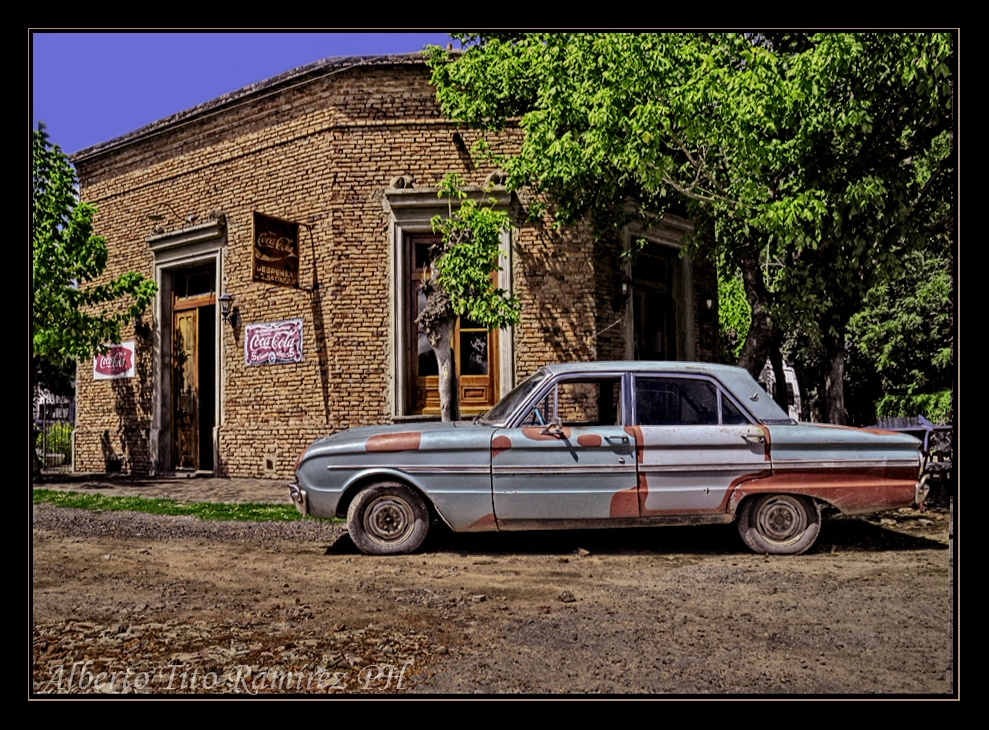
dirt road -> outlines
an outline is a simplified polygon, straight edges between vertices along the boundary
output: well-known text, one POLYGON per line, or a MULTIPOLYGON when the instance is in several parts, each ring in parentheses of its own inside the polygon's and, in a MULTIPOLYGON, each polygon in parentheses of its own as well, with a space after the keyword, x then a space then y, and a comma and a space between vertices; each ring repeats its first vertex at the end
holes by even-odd
POLYGON ((826 521, 813 552, 797 557, 762 557, 746 551, 732 526, 466 536, 434 531, 420 555, 370 558, 357 554, 341 526, 309 521, 294 523, 223 523, 125 513, 96 513, 39 505, 34 507, 33 555, 34 693, 442 694, 503 693, 552 694, 947 694, 951 670, 947 514, 905 510, 868 521, 847 519, 826 521))

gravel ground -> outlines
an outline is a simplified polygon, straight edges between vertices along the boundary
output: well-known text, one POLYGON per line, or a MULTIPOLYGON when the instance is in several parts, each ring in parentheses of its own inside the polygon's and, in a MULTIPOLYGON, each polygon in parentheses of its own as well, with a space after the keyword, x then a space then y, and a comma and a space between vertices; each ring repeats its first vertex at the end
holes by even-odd
POLYGON ((948 696, 951 691, 947 513, 900 510, 870 520, 826 520, 817 546, 805 556, 773 557, 747 553, 732 526, 473 535, 434 531, 419 555, 370 558, 357 553, 342 526, 309 520, 287 523, 202 522, 195 518, 87 511, 35 505, 33 539, 33 693, 38 694, 392 694, 873 695, 948 696))

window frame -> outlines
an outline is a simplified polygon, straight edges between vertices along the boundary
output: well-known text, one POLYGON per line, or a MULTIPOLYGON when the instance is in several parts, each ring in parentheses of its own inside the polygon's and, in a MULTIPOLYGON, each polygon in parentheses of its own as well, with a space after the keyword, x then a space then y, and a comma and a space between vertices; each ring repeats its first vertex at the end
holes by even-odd
POLYGON ((631 403, 631 414, 632 424, 642 427, 687 427, 710 426, 739 425, 751 425, 759 423, 752 415, 716 378, 710 376, 688 373, 638 372, 632 374, 629 392, 631 403), (638 379, 697 380, 709 382, 714 386, 717 396, 717 424, 684 423, 659 425, 655 424, 647 425, 640 423, 637 406, 636 389, 638 379), (747 423, 739 424, 725 424, 723 403, 725 398, 747 419, 747 423))
POLYGON ((553 391, 553 412, 551 420, 556 419, 559 413, 558 386, 561 382, 574 381, 618 380, 620 388, 619 406, 620 412, 619 424, 613 424, 621 428, 630 424, 630 384, 629 373, 614 371, 568 373, 552 376, 536 391, 527 398, 524 403, 520 404, 515 412, 507 421, 505 428, 520 428, 533 407, 553 391))
MULTIPOLYGON (((411 297, 409 290, 412 273, 409 269, 409 243, 412 238, 432 235, 431 217, 435 215, 448 216, 448 200, 437 197, 435 188, 411 188, 411 180, 399 188, 394 180, 391 187, 384 190, 386 208, 391 214, 390 239, 389 245, 391 261, 390 324, 391 336, 390 391, 392 420, 422 420, 423 415, 414 413, 413 399, 415 386, 409 348, 411 338, 409 322, 413 319, 409 312, 411 297)), ((496 368, 494 377, 495 401, 503 394, 511 392, 515 385, 513 328, 509 326, 499 331, 497 352, 491 353, 490 365, 496 368)), ((511 247, 513 230, 501 233, 501 269, 498 273, 498 287, 513 292, 511 247)), ((480 202, 495 198, 497 210, 511 210, 514 200, 514 195, 497 186, 491 190, 472 188, 464 190, 470 198, 480 202)))

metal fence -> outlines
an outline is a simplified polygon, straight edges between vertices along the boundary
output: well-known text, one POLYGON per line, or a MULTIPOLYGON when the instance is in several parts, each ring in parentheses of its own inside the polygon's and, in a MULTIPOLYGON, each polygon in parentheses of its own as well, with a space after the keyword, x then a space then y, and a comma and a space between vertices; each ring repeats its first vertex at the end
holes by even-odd
POLYGON ((32 436, 36 455, 44 471, 68 471, 72 469, 73 461, 73 439, 75 408, 74 398, 56 395, 45 389, 36 389, 34 393, 34 428, 32 436))

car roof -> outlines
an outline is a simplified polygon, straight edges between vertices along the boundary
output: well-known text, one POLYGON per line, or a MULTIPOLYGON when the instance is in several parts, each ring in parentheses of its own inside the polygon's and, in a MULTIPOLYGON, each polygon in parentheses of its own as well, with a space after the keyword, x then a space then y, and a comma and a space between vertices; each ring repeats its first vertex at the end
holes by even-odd
POLYGON ((565 373, 588 373, 621 371, 638 372, 669 372, 695 374, 722 375, 736 374, 740 371, 747 372, 742 367, 702 362, 672 361, 595 361, 593 362, 557 363, 544 366, 546 371, 554 375, 565 373))

